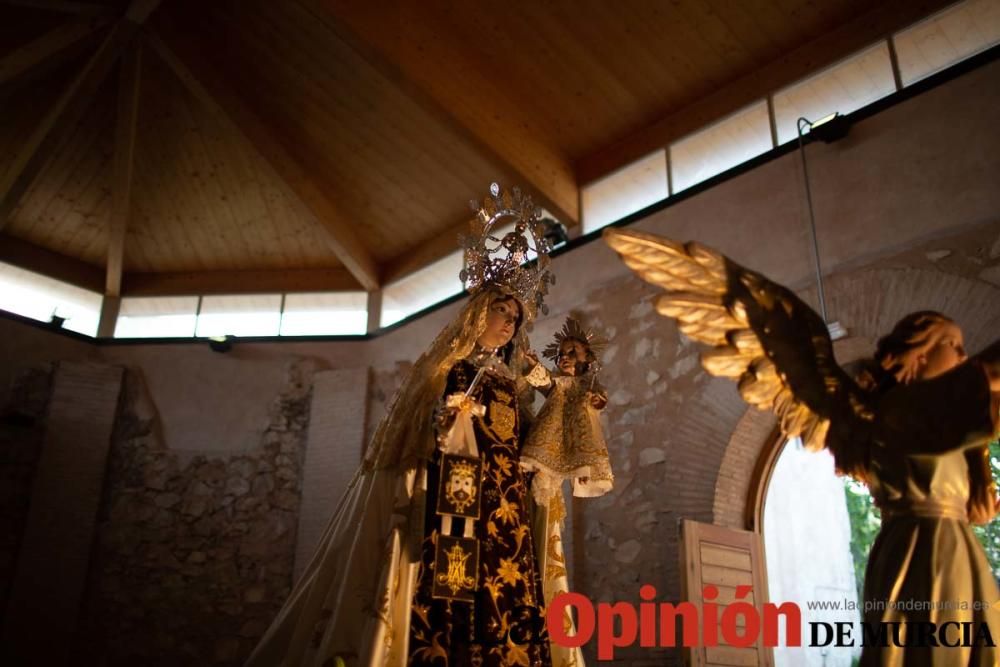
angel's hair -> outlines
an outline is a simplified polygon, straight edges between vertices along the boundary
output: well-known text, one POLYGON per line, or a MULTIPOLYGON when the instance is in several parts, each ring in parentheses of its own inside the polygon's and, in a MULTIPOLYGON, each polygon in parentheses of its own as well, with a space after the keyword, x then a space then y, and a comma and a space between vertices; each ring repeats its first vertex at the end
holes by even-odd
POLYGON ((877 343, 874 358, 862 364, 862 368, 857 378, 860 385, 865 389, 876 394, 883 394, 898 383, 897 374, 901 368, 900 358, 907 352, 923 344, 930 330, 937 325, 954 322, 950 318, 936 311, 925 310, 912 313, 898 321, 889 334, 879 339, 877 343))

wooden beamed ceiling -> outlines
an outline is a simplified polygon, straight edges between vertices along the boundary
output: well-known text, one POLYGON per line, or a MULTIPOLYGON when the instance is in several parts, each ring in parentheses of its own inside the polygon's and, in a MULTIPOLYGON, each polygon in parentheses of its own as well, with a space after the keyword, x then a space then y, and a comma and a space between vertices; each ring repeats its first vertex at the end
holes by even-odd
POLYGON ((579 224, 581 187, 949 5, 946 0, 752 0, 642 0, 626 3, 515 0, 499 10, 485 3, 325 0, 169 0, 158 7, 156 0, 0 0, 0 246, 0 260, 117 296, 378 289, 454 251, 469 216, 466 201, 481 198, 491 181, 520 186, 570 229, 579 224))

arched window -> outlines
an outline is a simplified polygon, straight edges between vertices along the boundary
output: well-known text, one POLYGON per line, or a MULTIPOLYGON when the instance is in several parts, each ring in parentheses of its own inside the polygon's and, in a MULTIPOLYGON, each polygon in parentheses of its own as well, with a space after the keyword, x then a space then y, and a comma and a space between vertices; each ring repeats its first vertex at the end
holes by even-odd
POLYGON ((762 527, 769 599, 775 602, 796 602, 801 609, 803 625, 803 647, 787 647, 782 640, 774 650, 775 666, 839 665, 850 666, 854 657, 860 654, 860 648, 810 647, 809 623, 859 622, 859 589, 852 546, 852 528, 845 478, 836 475, 832 456, 827 451, 811 452, 804 449, 798 437, 776 443, 780 450, 774 459, 764 495, 762 527))

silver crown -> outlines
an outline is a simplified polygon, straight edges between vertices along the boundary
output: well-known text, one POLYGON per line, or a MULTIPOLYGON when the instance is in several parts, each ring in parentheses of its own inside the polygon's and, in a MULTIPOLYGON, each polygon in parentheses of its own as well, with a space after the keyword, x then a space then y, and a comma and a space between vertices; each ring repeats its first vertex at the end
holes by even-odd
POLYGON ((473 294, 486 287, 494 287, 519 299, 527 311, 526 320, 533 319, 537 311, 547 314, 548 310, 543 301, 549 286, 555 283, 555 276, 548 270, 550 245, 544 237, 546 227, 540 220, 542 210, 534 205, 530 197, 516 187, 504 192, 497 183, 491 183, 489 195, 481 203, 471 200, 470 206, 476 215, 470 223, 471 233, 460 238, 465 254, 465 265, 459 276, 469 292, 473 294), (495 235, 497 227, 504 227, 513 223, 513 229, 500 237, 495 235), (537 255, 533 262, 528 261, 531 251, 537 255))

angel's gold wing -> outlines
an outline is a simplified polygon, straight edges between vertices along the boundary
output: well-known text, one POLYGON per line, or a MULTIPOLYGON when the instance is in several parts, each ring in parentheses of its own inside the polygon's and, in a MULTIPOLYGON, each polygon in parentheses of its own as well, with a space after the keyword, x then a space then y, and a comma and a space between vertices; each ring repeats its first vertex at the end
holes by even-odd
POLYGON ((609 229, 603 233, 606 241, 641 278, 667 291, 655 303, 658 313, 676 320, 681 331, 692 339, 712 347, 702 353, 702 364, 710 374, 735 379, 742 398, 755 407, 772 410, 777 416, 784 436, 799 436, 810 450, 828 446, 836 456, 850 442, 866 438, 874 413, 868 396, 836 363, 828 330, 821 317, 789 290, 748 269, 743 268, 716 251, 696 243, 682 244, 646 233, 609 229))

